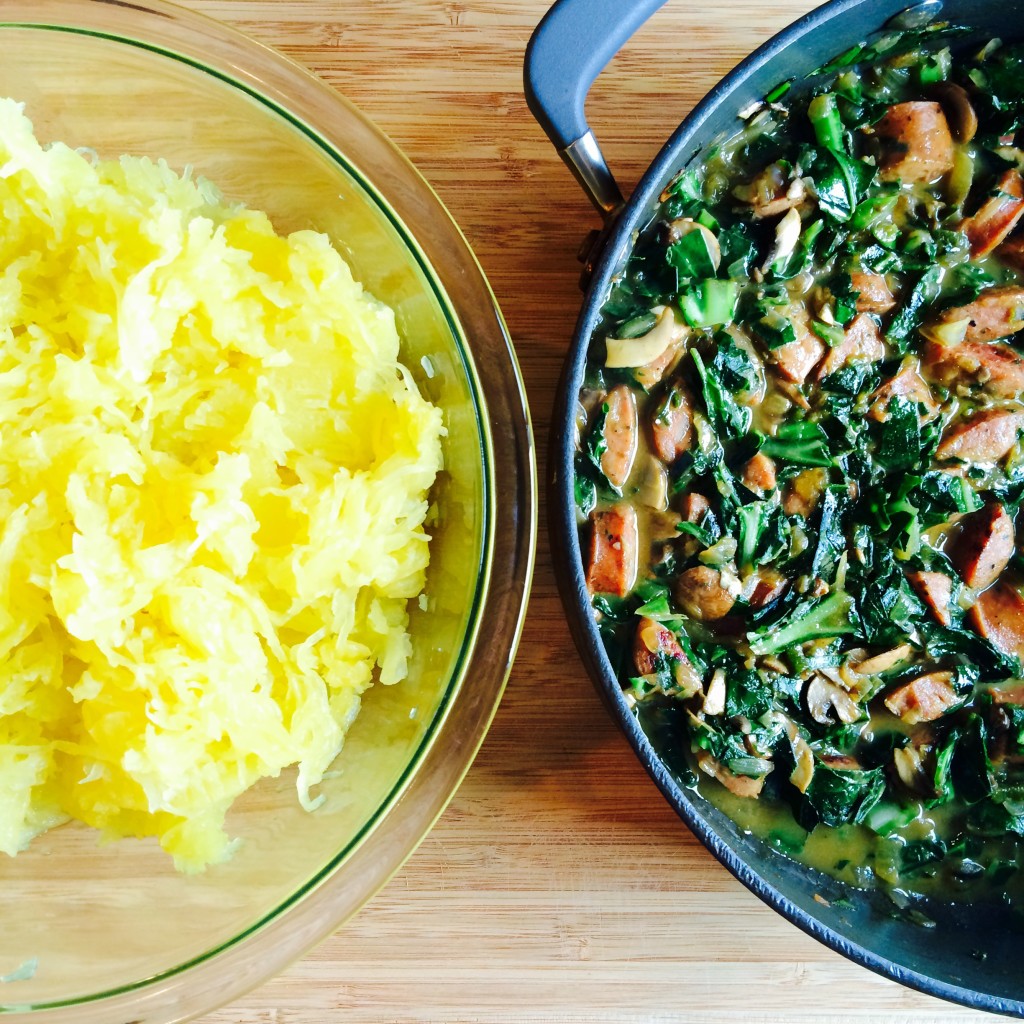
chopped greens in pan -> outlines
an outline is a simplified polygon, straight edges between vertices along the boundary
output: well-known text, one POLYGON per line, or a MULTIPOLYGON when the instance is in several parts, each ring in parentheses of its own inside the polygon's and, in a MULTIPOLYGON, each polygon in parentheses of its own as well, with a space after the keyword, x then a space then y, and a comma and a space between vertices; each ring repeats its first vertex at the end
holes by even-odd
POLYGON ((924 32, 846 53, 802 90, 780 90, 743 115, 742 128, 673 179, 607 300, 579 401, 576 493, 587 581, 599 627, 627 697, 675 770, 781 849, 858 884, 922 889, 951 898, 1009 884, 1024 860, 1024 520, 1024 47, 963 47, 955 35, 924 32))

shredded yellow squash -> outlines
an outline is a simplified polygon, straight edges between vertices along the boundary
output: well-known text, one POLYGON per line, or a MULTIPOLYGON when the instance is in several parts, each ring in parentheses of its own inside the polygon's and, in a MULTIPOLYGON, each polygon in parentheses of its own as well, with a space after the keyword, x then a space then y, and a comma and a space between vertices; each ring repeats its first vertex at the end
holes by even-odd
POLYGON ((19 104, 0 100, 0 849, 13 856, 37 834, 67 819, 80 819, 111 837, 154 836, 186 872, 225 859, 232 849, 223 818, 235 798, 258 780, 297 764, 298 797, 307 808, 317 803, 310 792, 336 756, 367 686, 401 680, 410 650, 406 604, 422 590, 428 558, 427 493, 441 464, 442 413, 421 397, 402 364, 393 312, 364 292, 325 235, 307 231, 279 237, 264 213, 224 203, 211 185, 140 157, 101 162, 61 144, 41 146, 19 104))

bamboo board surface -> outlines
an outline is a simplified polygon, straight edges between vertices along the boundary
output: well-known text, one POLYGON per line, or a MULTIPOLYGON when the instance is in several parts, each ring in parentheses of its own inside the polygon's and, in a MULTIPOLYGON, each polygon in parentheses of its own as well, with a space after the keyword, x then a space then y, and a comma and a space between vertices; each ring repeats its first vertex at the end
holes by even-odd
MULTIPOLYGON (((353 921, 285 973, 234 1005, 207 1016, 201 1024, 408 1024, 599 1024, 742 1021, 746 1024, 964 1024, 998 1019, 917 994, 855 966, 800 932, 746 891, 697 842, 666 804, 599 703, 568 636, 552 573, 542 496, 542 515, 535 581, 523 639, 506 694, 482 751, 444 816, 399 874, 353 921)), ((546 479, 544 450, 556 382, 579 306, 577 247, 597 218, 533 120, 522 96, 522 55, 531 31, 548 4, 543 0, 184 0, 189 7, 233 24, 313 69, 355 103, 399 145, 436 189, 475 249, 507 319, 526 381, 538 441, 541 482, 546 479)), ((808 0, 673 0, 635 38, 596 84, 587 112, 626 194, 674 127, 712 84, 760 42, 813 6, 808 0)))

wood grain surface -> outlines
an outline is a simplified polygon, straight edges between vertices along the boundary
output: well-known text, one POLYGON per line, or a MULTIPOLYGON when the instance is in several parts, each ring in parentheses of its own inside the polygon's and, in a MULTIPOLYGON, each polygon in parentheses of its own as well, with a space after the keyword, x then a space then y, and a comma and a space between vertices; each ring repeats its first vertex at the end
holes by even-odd
MULTIPOLYGON (((997 1020, 912 992, 846 961, 793 927, 741 887, 696 841, 663 800, 600 705, 567 634, 553 576, 546 526, 542 518, 535 582, 522 644, 503 703, 475 765, 437 826, 399 874, 351 923, 286 972, 236 1004, 207 1016, 202 1024, 381 1024, 385 1022, 528 1024, 742 1021, 746 1024, 963 1023, 997 1020)), ((435 188, 473 245, 505 313, 526 381, 538 440, 541 482, 546 479, 544 450, 556 381, 579 307, 577 247, 597 218, 532 119, 522 98, 522 55, 530 33, 548 5, 536 0, 184 0, 189 7, 232 23, 311 68, 358 105, 401 147, 435 188)), ((590 121, 627 193, 667 136, 704 92, 758 43, 813 6, 806 0, 673 0, 643 28, 597 83, 588 108, 590 121)))

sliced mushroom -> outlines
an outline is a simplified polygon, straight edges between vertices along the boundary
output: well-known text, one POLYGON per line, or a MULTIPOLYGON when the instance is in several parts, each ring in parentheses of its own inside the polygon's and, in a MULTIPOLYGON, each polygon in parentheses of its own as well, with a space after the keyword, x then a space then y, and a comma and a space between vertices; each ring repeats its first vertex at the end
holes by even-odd
POLYGON ((752 208, 753 216, 760 219, 776 216, 800 205, 807 198, 807 190, 802 179, 789 177, 779 164, 771 164, 762 171, 748 184, 733 189, 733 195, 742 202, 749 204, 752 208))
POLYGON ((794 768, 790 775, 789 780, 801 793, 805 793, 813 778, 815 764, 813 752, 806 739, 798 731, 789 737, 794 761, 794 768))
POLYGON ((913 651, 911 644, 902 644, 890 650, 853 664, 852 669, 860 675, 874 675, 886 672, 905 661, 913 651))
POLYGON ((640 459, 637 467, 636 500, 641 504, 656 511, 662 512, 668 509, 668 473, 664 464, 653 455, 647 454, 640 459))
POLYGON ((799 212, 796 208, 790 208, 776 224, 774 243, 762 267, 762 272, 766 273, 775 262, 786 259, 794 252, 802 230, 802 222, 799 212))
POLYGON ((804 699, 809 713, 814 720, 824 725, 834 724, 833 712, 839 721, 849 724, 862 718, 862 709, 852 697, 842 688, 816 673, 811 678, 804 690, 804 699))
POLYGON ((658 318, 653 328, 644 335, 634 338, 607 338, 606 343, 606 356, 605 365, 610 368, 625 368, 650 367, 665 356, 674 354, 688 333, 688 328, 677 320, 671 307, 655 307, 658 318))
POLYGON ((719 668, 713 674, 708 686, 704 699, 702 709, 705 716, 720 716, 725 713, 727 692, 725 672, 719 668))
POLYGON ((912 792, 922 794, 930 793, 933 788, 929 776, 924 767, 924 752, 914 744, 907 744, 905 747, 893 749, 893 764, 900 781, 912 792))

